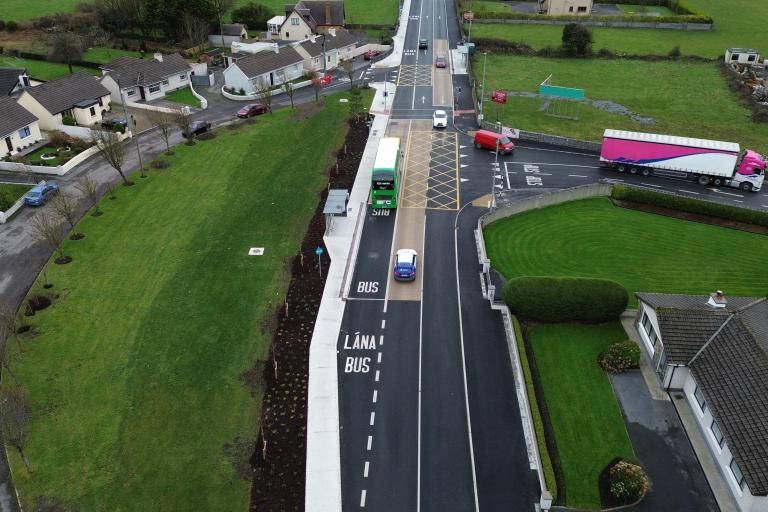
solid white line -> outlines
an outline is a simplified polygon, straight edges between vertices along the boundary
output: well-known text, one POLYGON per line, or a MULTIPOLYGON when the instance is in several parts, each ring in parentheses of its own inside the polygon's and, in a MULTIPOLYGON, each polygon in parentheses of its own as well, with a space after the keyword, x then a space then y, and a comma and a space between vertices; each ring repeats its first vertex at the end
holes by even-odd
POLYGON ((375 403, 377 402, 377 390, 375 390, 374 389, 373 394, 372 402, 375 403))
POLYGON ((381 325, 381 329, 385 329, 386 321, 386 319, 382 319, 381 325))
POLYGON ((370 415, 370 422, 369 424, 370 426, 374 426, 375 420, 375 411, 372 411, 370 415))
POLYGON ((380 375, 380 371, 378 370, 376 370, 375 377, 375 382, 379 382, 380 375))
POLYGON ((588 178, 588 176, 581 175, 577 175, 571 174, 567 176, 571 177, 586 178, 588 178))
POLYGON ((507 188, 510 189, 511 189, 511 185, 509 177, 509 171, 507 166, 508 162, 505 161, 504 164, 506 178, 507 184, 507 188))
POLYGON ((382 354, 380 351, 378 354, 377 363, 381 363, 382 355, 382 354))
POLYGON ((371 435, 368 436, 367 445, 367 451, 370 451, 372 447, 372 444, 373 436, 371 435))
POLYGON ((700 193, 699 192, 695 192, 681 189, 678 189, 678 192, 694 194, 695 195, 700 195, 700 193))
POLYGON ((423 310, 424 268, 424 263, 426 259, 424 256, 424 252, 426 233, 426 217, 424 221, 421 250, 422 256, 422 278, 420 286, 420 294, 421 298, 420 302, 419 325, 419 344, 418 367, 418 392, 417 399, 418 403, 417 426, 417 500, 416 511, 420 512, 420 501, 421 460, 421 438, 422 390, 422 369, 423 347, 423 310))
POLYGON ((358 79, 358 80, 362 79, 364 75, 366 72, 367 71, 363 71, 363 73, 362 71, 358 79))
POLYGON ((370 463, 369 461, 365 461, 363 476, 365 478, 367 478, 369 473, 369 467, 370 463))
POLYGON ((468 392, 466 363, 463 330, 463 323, 461 302, 458 257, 458 220, 461 213, 471 202, 467 202, 459 211, 456 215, 454 226, 454 251, 457 299, 458 305, 458 313, 460 341, 462 361, 462 372, 467 423, 468 437, 469 443, 475 506, 475 511, 479 512, 479 500, 477 488, 477 483, 473 442, 472 436, 471 417, 470 413, 468 392))
POLYGON ((360 507, 363 508, 365 507, 366 497, 366 491, 364 488, 361 492, 360 507))
POLYGON ((661 188, 661 185, 653 184, 642 182, 640 183, 645 186, 652 187, 661 188))
POLYGON ((383 301, 386 299, 378 298, 373 298, 355 297, 349 297, 346 299, 350 300, 369 301, 383 301))
POLYGON ((558 150, 539 148, 530 147, 522 146, 516 144, 515 147, 517 148, 530 149, 538 151, 542 151, 560 153, 577 155, 590 156, 594 157, 597 156, 591 153, 586 153, 570 151, 558 150))

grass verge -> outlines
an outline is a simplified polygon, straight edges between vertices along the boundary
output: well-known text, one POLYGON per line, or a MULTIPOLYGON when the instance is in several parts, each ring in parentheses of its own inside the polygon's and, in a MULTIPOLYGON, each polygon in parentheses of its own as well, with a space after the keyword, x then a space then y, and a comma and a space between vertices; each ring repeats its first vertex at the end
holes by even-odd
MULTIPOLYGON (((64 76, 70 73, 67 64, 62 64, 31 59, 24 59, 8 56, 0 56, 0 67, 26 68, 30 78, 45 81, 50 81, 64 76)), ((92 68, 77 66, 73 66, 73 72, 85 71, 95 76, 100 76, 101 72, 96 68, 92 68)))
POLYGON ((100 48, 90 48, 85 51, 81 60, 90 62, 107 63, 116 58, 126 56, 137 58, 143 58, 140 52, 119 49, 98 47, 100 48))
POLYGON ((29 191, 32 185, 8 184, 4 183, 0 183, 0 212, 8 209, 29 191))
POLYGON ((193 107, 200 107, 200 101, 194 96, 190 87, 185 87, 173 91, 165 95, 163 99, 170 101, 182 104, 189 105, 193 107))
MULTIPOLYGON (((65 241, 64 250, 74 261, 64 267, 50 263, 45 270, 56 294, 54 305, 32 318, 36 335, 24 342, 22 353, 13 353, 13 372, 27 390, 35 413, 26 450, 35 472, 27 474, 16 452, 9 455, 24 508, 31 508, 38 496, 47 496, 71 510, 246 510, 251 486, 234 468, 246 466, 258 426, 262 389, 244 386, 243 373, 265 357, 270 337, 264 330, 265 321, 285 294, 284 264, 296 253, 326 180, 325 169, 346 133, 348 108, 335 97, 325 99, 326 107, 308 119, 295 120, 287 109, 236 130, 220 130, 216 139, 175 147, 169 170, 154 172, 131 188, 118 187, 117 200, 102 200, 103 217, 84 216, 76 230, 86 234, 84 241, 65 241), (256 257, 246 255, 250 246, 265 247, 265 255, 256 257), (303 151, 296 153, 294 140, 305 140, 303 151), (234 457, 226 446, 245 446, 234 457)), ((37 281, 31 293, 47 292, 37 281)))
POLYGON ((612 460, 619 457, 632 459, 634 454, 622 416, 608 377, 597 363, 597 356, 612 344, 627 338, 619 321, 605 324, 591 325, 565 324, 537 325, 529 333, 548 411, 554 433, 566 490, 566 501, 568 506, 582 508, 600 508, 599 475, 612 460))

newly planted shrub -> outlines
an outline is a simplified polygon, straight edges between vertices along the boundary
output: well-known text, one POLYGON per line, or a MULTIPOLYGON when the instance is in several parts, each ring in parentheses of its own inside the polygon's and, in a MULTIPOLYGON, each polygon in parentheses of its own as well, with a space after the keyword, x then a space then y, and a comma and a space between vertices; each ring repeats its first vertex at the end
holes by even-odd
POLYGON ((610 470, 610 490, 613 495, 624 503, 632 503, 638 500, 644 496, 648 490, 649 486, 649 480, 643 468, 638 465, 630 463, 626 461, 618 461, 610 470))
POLYGON ((639 367, 640 353, 640 349, 638 345, 630 340, 625 340, 614 344, 604 353, 600 356, 600 365, 607 371, 611 373, 620 373, 626 370, 639 367))

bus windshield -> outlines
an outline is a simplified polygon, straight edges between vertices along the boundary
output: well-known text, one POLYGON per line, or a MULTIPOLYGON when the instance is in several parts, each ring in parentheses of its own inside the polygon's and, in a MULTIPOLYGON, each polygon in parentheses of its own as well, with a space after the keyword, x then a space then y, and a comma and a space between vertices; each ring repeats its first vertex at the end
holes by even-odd
POLYGON ((393 174, 388 172, 374 172, 372 179, 373 183, 373 188, 376 190, 394 190, 395 184, 393 174))

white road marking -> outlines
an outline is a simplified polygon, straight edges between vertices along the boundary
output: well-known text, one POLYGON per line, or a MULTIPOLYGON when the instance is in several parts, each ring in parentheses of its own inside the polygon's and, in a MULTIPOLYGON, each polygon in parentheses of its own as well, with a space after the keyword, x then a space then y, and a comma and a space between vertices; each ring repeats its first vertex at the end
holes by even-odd
POLYGON ((588 178, 588 176, 582 175, 577 175, 571 174, 567 176, 569 177, 586 178, 588 178))
POLYGON ((368 436, 367 445, 367 451, 370 451, 372 447, 372 442, 373 436, 371 435, 368 436))
POLYGON ((744 198, 744 196, 739 194, 736 194, 728 192, 724 192, 714 188, 709 190, 713 190, 711 191, 721 194, 735 197, 744 198))
POLYGON ((694 194, 695 195, 700 195, 700 193, 699 192, 695 192, 681 189, 678 189, 678 192, 694 194))
POLYGON ((369 461, 365 461, 363 476, 365 478, 367 478, 369 473, 369 467, 370 463, 369 461))
MULTIPOLYGON (((417 401, 418 405, 417 422, 417 498, 416 511, 420 512, 421 494, 420 496, 421 462, 421 415, 422 403, 421 399, 422 395, 422 369, 423 347, 423 293, 424 279, 422 278, 420 289, 422 300, 420 300, 419 329, 419 344, 418 367, 418 390, 417 401)), ((426 235, 426 223, 424 221, 421 252, 424 256, 424 251, 426 235)), ((422 256, 422 277, 424 274, 424 262, 427 259, 422 256)))
POLYGON ((380 339, 379 344, 381 346, 383 346, 384 342, 384 336, 382 335, 380 335, 380 339))
POLYGON ((558 150, 539 148, 530 147, 515 145, 516 148, 528 149, 532 149, 538 151, 543 151, 559 153, 578 155, 589 156, 593 157, 596 155, 589 153, 585 153, 570 151, 558 150))
POLYGON ((365 507, 366 497, 366 491, 364 488, 361 492, 360 507, 363 508, 365 507))
POLYGON ((563 164, 543 162, 525 162, 511 161, 510 164, 532 165, 536 166, 540 165, 562 167, 586 168, 593 169, 599 169, 599 166, 595 166, 572 164, 563 164))
POLYGON ((642 185, 650 187, 661 188, 661 185, 653 184, 642 182, 641 183, 642 185))
POLYGON ((380 375, 380 371, 378 370, 376 370, 375 377, 375 382, 379 382, 380 375))
POLYGON ((377 390, 375 390, 374 389, 373 394, 372 402, 375 403, 377 402, 377 390))
POLYGON ((377 363, 381 363, 382 355, 381 351, 380 353, 379 351, 378 354, 377 363))
POLYGON ((731 201, 739 203, 743 203, 745 201, 741 200, 734 199, 731 201))
POLYGON ((369 425, 372 426, 374 426, 375 420, 375 411, 372 411, 370 417, 370 421, 369 425))
POLYGON ((382 319, 381 325, 381 329, 385 329, 386 321, 386 319, 382 319))
MULTIPOLYGON (((420 2, 419 17, 418 31, 417 40, 417 45, 420 38, 421 26, 422 15, 423 7, 423 2, 420 2)), ((414 84, 413 90, 412 105, 412 109, 415 108, 416 91, 416 87, 414 84)), ((416 65, 418 65, 418 52, 416 52, 416 65)), ((422 96, 422 103, 424 103, 424 99, 422 96)))
POLYGON ((760 205, 764 208, 768 208, 768 205, 760 205))

